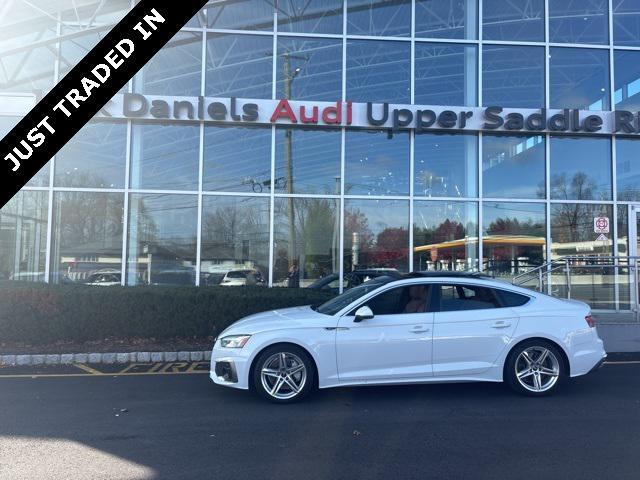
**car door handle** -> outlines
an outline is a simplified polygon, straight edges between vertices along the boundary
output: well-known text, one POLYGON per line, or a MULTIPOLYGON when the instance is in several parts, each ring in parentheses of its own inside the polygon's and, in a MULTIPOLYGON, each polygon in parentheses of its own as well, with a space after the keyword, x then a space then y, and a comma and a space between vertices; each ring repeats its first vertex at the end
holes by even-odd
POLYGON ((413 333, 424 333, 429 331, 430 329, 426 327, 413 327, 410 331, 413 333))
POLYGON ((506 328, 510 326, 511 324, 511 322, 507 321, 496 321, 492 324, 492 328, 506 328))

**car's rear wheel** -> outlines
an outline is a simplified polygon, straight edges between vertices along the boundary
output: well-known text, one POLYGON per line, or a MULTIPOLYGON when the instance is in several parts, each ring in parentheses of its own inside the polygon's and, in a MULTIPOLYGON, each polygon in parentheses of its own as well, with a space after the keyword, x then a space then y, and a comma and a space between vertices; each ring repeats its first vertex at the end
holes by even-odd
POLYGON ((543 396, 551 393, 558 389, 566 375, 566 369, 563 357, 557 346, 543 340, 532 340, 521 343, 509 355, 505 369, 505 380, 514 391, 529 396, 543 396))
POLYGON ((303 349, 294 345, 283 344, 273 346, 266 349, 260 354, 254 364, 253 375, 253 384, 256 391, 265 399, 278 403, 288 403, 299 400, 309 393, 315 384, 315 371, 312 359, 303 349))

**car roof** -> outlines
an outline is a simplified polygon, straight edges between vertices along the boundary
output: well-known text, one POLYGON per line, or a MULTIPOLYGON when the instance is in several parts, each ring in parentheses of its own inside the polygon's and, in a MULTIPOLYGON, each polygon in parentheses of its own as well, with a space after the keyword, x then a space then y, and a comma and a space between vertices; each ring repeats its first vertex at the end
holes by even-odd
POLYGON ((490 280, 494 278, 490 276, 479 272, 455 271, 422 271, 420 272, 414 272, 402 275, 402 278, 462 278, 485 279, 490 280))

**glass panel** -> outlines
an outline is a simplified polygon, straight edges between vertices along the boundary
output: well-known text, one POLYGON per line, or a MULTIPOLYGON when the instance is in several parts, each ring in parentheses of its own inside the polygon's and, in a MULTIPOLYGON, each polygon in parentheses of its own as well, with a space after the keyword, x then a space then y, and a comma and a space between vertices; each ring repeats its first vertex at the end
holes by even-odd
POLYGON ((415 104, 435 105, 477 106, 477 47, 451 44, 415 43, 415 104))
POLYGON ((113 188, 124 188, 127 127, 126 123, 89 122, 56 155, 54 186, 113 188))
POLYGON ((439 197, 444 196, 453 197, 473 197, 477 196, 478 139, 476 135, 424 133, 415 136, 414 155, 414 196, 439 197))
POLYGON ((140 124, 134 124, 132 139, 131 172, 131 187, 137 189, 196 190, 198 185, 199 146, 199 136, 200 127, 196 125, 140 124))
POLYGON ((203 190, 268 193, 270 189, 271 177, 271 128, 233 127, 220 127, 207 125, 205 129, 204 144, 204 161, 203 190))
POLYGON ((509 280, 514 277, 544 263, 546 255, 546 222, 545 205, 537 203, 508 203, 486 202, 483 206, 483 234, 484 270, 497 277, 509 280))
POLYGON ((640 3, 636 0, 613 0, 613 36, 615 45, 636 46, 640 46, 640 3))
POLYGON ((609 63, 608 50, 602 50, 570 48, 551 48, 549 64, 550 100, 550 108, 573 108, 587 110, 609 110, 610 106, 609 83, 609 63))
POLYGON ((9 202, 0 209, 0 280, 39 281, 45 281, 45 266, 48 208, 48 193, 43 191, 19 191, 9 202))
POLYGON ((253 98, 272 98, 272 68, 273 40, 271 36, 261 36, 222 34, 207 34, 206 96, 253 98))
POLYGON ((203 196, 201 271, 200 285, 266 285, 269 277, 269 197, 203 196))
POLYGON ((406 42, 388 41, 358 41, 348 40, 347 47, 346 97, 355 102, 372 102, 409 103, 410 99, 410 44, 406 42))
POLYGON ((342 34, 342 26, 343 0, 288 0, 278 4, 278 32, 284 32, 338 34, 342 34))
POLYGON ((202 34, 193 32, 179 32, 144 67, 135 79, 136 91, 141 91, 146 94, 176 96, 199 96, 201 89, 202 41, 202 34))
POLYGON ((128 262, 127 285, 138 285, 142 284, 195 285, 195 277, 197 218, 197 195, 139 194, 131 194, 129 203, 128 262))
POLYGON ((276 131, 275 175, 276 193, 305 193, 340 194, 340 174, 341 134, 339 130, 279 128, 276 131))
POLYGON ((392 268, 401 271, 408 271, 409 225, 409 206, 407 201, 395 200, 354 200, 346 199, 345 204, 343 267, 345 272, 368 268, 392 268))
POLYGON ((604 44, 608 43, 608 0, 549 0, 549 41, 560 43, 583 43, 604 44))
POLYGON ((415 35, 421 37, 463 39, 477 39, 477 0, 415 0, 415 35))
POLYGON ((544 0, 513 0, 506 2, 502 0, 483 0, 483 40, 523 41, 544 41, 544 0))
POLYGON ((307 198, 281 198, 275 198, 274 223, 274 286, 307 287, 316 280, 339 271, 339 227, 338 200, 307 198))
POLYGON ((206 27, 207 23, 205 10, 201 10, 195 15, 187 22, 186 27, 199 28, 201 28, 206 27))
POLYGON ((504 107, 539 108, 545 105, 544 78, 545 65, 544 56, 544 48, 527 46, 483 46, 483 106, 489 106, 496 105, 504 107))
POLYGON ((407 132, 396 132, 376 130, 356 131, 347 130, 346 135, 345 158, 345 194, 356 195, 409 195, 409 136, 407 132))
POLYGON ((56 192, 54 199, 54 223, 51 261, 52 281, 60 283, 74 282, 96 285, 121 285, 121 280, 124 195, 119 193, 56 192))
POLYGON ((551 199, 576 200, 611 200, 612 192, 611 171, 612 167, 611 156, 610 138, 580 137, 551 137, 550 149, 551 199))
POLYGON ((342 99, 342 40, 324 40, 278 37, 277 84, 277 97, 301 100, 323 100, 336 101, 342 99))
POLYGON ((483 197, 520 198, 545 198, 545 142, 543 136, 517 136, 495 135, 483 135, 483 197))
POLYGON ((25 18, 24 5, 20 2, 3 3, 3 15, 0 19, 0 52, 5 52, 0 57, 0 92, 30 92, 34 90, 50 90, 54 84, 55 46, 54 38, 57 30, 56 19, 43 16, 37 16, 36 9, 29 9, 28 18, 25 18), (23 48, 40 42, 46 42, 43 46, 23 48))
MULTIPOLYGON (((573 261, 569 272, 562 270, 552 275, 552 295, 567 298, 569 290, 566 277, 570 277, 570 297, 577 300, 585 301, 593 308, 615 308, 614 292, 615 276, 613 267, 599 267, 593 256, 611 256, 613 252, 611 237, 612 232, 606 235, 607 239, 599 240, 599 234, 594 232, 594 217, 608 217, 611 226, 613 219, 612 205, 576 204, 551 204, 551 246, 552 258, 558 258, 570 255, 590 258, 577 259, 573 261)), ((604 262, 609 263, 609 259, 604 262)))
POLYGON ((219 2, 221 6, 216 6, 208 7, 207 12, 208 25, 210 28, 223 29, 267 30, 273 30, 273 24, 274 2, 271 0, 238 0, 231 2, 219 2))
POLYGON ((406 36, 410 35, 411 23, 411 0, 395 0, 391 1, 369 0, 347 0, 347 33, 351 35, 371 35, 394 36, 406 36))
MULTIPOLYGON (((624 257, 629 255, 629 241, 628 234, 629 230, 628 219, 628 205, 617 205, 617 234, 618 256, 624 257)), ((619 286, 619 308, 626 310, 633 308, 631 304, 631 292, 630 275, 635 275, 636 273, 626 268, 619 268, 617 282, 619 286)), ((636 264, 636 260, 630 260, 632 266, 636 264)), ((619 263, 624 263, 625 259, 621 259, 619 263)))
POLYGON ((640 201, 640 165, 638 161, 640 157, 640 141, 635 139, 621 138, 616 138, 616 156, 617 196, 619 201, 640 201))
POLYGON ((441 270, 461 271, 478 269, 478 203, 471 202, 415 201, 414 206, 414 271, 441 270))
MULTIPOLYGON (((26 186, 35 186, 40 187, 49 186, 50 178, 50 162, 48 162, 41 170, 26 183, 26 186)), ((6 116, 0 116, 0 140, 11 131, 10 130, 22 119, 20 117, 6 116)))
POLYGON ((640 110, 640 52, 636 51, 627 51, 617 50, 614 54, 614 72, 615 84, 614 93, 615 109, 620 110, 640 110))

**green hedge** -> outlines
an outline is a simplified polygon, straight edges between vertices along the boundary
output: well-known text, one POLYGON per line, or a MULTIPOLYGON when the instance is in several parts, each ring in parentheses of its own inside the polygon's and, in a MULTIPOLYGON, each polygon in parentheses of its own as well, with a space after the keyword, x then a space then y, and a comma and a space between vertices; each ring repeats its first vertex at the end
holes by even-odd
POLYGON ((32 344, 42 344, 60 341, 79 341, 98 340, 110 337, 123 338, 134 337, 164 339, 176 337, 193 337, 202 338, 219 333, 230 324, 246 315, 272 309, 319 303, 331 297, 328 293, 305 289, 250 287, 108 287, 69 285, 54 285, 12 282, 0 282, 0 342, 26 342, 32 344))

